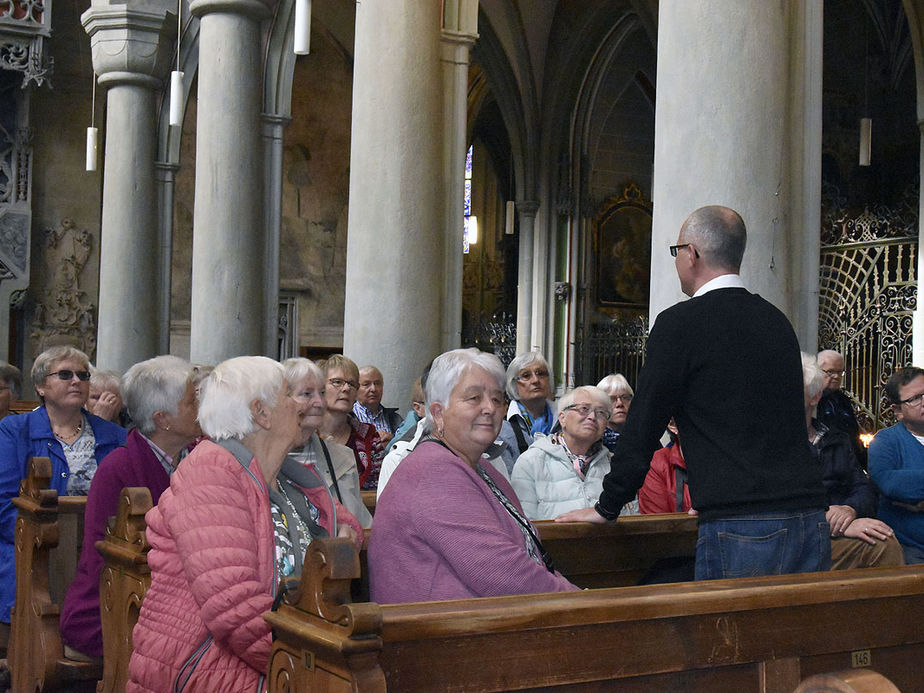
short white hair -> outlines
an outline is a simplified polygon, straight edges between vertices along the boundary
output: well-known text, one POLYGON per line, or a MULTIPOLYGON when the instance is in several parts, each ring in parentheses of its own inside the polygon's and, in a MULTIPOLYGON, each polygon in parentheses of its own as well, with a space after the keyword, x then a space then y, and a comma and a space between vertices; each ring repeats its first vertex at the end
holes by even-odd
POLYGON ((149 437, 157 430, 153 417, 156 412, 163 411, 172 416, 177 414, 179 402, 183 399, 194 374, 193 366, 184 359, 170 355, 163 355, 134 364, 124 375, 121 382, 121 392, 130 416, 140 432, 149 437))
POLYGON ((90 388, 95 390, 113 392, 117 394, 121 394, 120 375, 117 371, 99 369, 91 365, 89 369, 91 374, 90 383, 90 388))
POLYGON ((499 390, 503 391, 505 384, 505 372, 502 364, 495 354, 483 352, 475 348, 449 350, 434 359, 428 375, 425 388, 426 396, 426 415, 423 432, 430 432, 433 428, 433 420, 430 410, 433 403, 440 403, 445 409, 452 391, 464 374, 476 367, 482 369, 495 378, 499 390))
POLYGON ((609 396, 621 392, 627 392, 634 397, 634 392, 627 380, 621 373, 614 373, 606 376, 600 380, 596 387, 604 391, 609 396))
POLYGON ((816 357, 804 352, 801 353, 802 361, 804 387, 810 399, 814 397, 823 390, 825 374, 818 363, 816 357))
POLYGON ((551 370, 547 361, 543 355, 537 351, 530 351, 519 355, 512 360, 506 371, 506 394, 511 400, 518 401, 519 398, 516 386, 516 379, 520 371, 536 363, 549 373, 549 393, 554 392, 554 385, 551 370))
POLYGON ((325 380, 324 375, 321 369, 315 362, 303 357, 293 357, 281 362, 285 372, 285 378, 290 387, 293 388, 302 380, 309 377, 314 380, 324 389, 325 380))
POLYGON ((286 383, 282 364, 267 357, 259 356, 243 356, 229 359, 217 365, 202 384, 199 409, 199 423, 204 433, 214 440, 233 438, 241 439, 258 429, 250 408, 251 401, 262 400, 269 409, 276 406, 279 392, 286 383))
POLYGON ((559 412, 563 412, 573 404, 578 394, 585 394, 607 411, 607 421, 612 415, 612 404, 607 393, 602 388, 595 386, 581 386, 571 390, 561 397, 558 402, 559 412))

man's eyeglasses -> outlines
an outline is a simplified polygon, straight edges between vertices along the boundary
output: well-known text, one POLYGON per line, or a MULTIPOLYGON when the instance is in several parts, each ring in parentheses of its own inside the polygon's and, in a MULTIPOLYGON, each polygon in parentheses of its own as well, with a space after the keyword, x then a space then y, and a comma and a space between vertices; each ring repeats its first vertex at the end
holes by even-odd
POLYGON ((55 372, 49 373, 46 377, 56 376, 63 381, 71 381, 75 375, 81 381, 88 381, 91 376, 90 372, 87 370, 72 371, 67 369, 63 369, 55 372))
POLYGON ((600 408, 595 408, 585 404, 581 404, 579 405, 572 405, 565 407, 564 411, 573 411, 578 413, 581 418, 585 418, 592 412, 597 419, 602 420, 607 420, 611 414, 606 409, 600 408))
POLYGON ((344 385, 348 386, 350 389, 357 390, 359 386, 355 381, 346 380, 338 378, 332 378, 327 381, 330 385, 336 389, 343 389, 344 385))
POLYGON ((517 375, 515 379, 517 381, 528 381, 534 377, 538 379, 544 379, 549 377, 549 372, 546 370, 539 369, 532 371, 524 371, 517 375))
POLYGON ((672 257, 676 258, 680 249, 688 247, 692 247, 693 248, 693 252, 696 258, 699 258, 699 254, 695 247, 694 248, 691 243, 682 244, 674 245, 669 246, 669 250, 672 257))
POLYGON ((917 406, 921 404, 924 399, 924 393, 922 393, 903 400, 900 400, 900 404, 911 406, 917 406))
POLYGON ((822 372, 827 375, 832 377, 837 376, 844 377, 847 371, 841 370, 827 370, 823 369, 822 372))
POLYGON ((633 399, 633 394, 623 393, 625 394, 617 394, 609 395, 610 400, 615 403, 618 400, 625 404, 631 403, 633 399))

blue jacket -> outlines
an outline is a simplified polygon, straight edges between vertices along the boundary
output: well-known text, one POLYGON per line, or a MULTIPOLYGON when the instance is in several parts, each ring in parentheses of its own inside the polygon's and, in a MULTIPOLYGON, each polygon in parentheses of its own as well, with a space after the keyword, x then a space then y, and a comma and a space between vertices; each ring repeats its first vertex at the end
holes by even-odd
POLYGON ((900 423, 877 433, 869 448, 869 473, 880 492, 878 519, 889 525, 895 532, 896 537, 901 544, 924 550, 924 512, 915 512, 894 502, 913 506, 924 500, 924 446, 900 423))
POLYGON ((824 427, 823 436, 812 449, 821 464, 823 473, 823 480, 829 505, 845 505, 854 509, 858 518, 867 517, 876 517, 877 498, 875 490, 870 480, 857 461, 849 436, 843 431, 833 428, 827 428, 824 424, 815 421, 816 429, 820 430, 824 427))
MULTIPOLYGON (((46 410, 43 406, 29 413, 5 417, 0 423, 0 621, 9 623, 10 619, 10 610, 15 601, 14 535, 17 511, 11 500, 18 495, 20 482, 25 477, 28 458, 35 456, 50 457, 51 465, 50 487, 57 490, 60 495, 65 495, 69 476, 69 468, 61 445, 53 434, 46 410)), ((127 433, 123 428, 83 411, 96 439, 95 455, 97 464, 114 449, 124 444, 127 433)))

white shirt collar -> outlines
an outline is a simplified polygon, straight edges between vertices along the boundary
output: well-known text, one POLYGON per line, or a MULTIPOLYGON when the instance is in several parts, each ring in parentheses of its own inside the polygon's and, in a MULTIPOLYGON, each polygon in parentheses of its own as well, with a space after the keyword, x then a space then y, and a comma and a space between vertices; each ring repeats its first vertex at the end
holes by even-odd
POLYGON ((725 288, 746 288, 738 274, 734 273, 729 274, 721 275, 712 279, 704 284, 694 293, 693 297, 699 297, 713 290, 725 288))

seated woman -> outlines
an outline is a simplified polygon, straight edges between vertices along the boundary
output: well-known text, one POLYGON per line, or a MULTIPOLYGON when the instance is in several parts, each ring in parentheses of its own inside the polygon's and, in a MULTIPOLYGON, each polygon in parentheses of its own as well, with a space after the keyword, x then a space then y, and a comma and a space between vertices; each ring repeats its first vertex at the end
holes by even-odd
POLYGON ((650 467, 643 484, 638 493, 638 505, 641 514, 688 512, 693 508, 687 481, 687 472, 676 425, 673 418, 667 426, 671 444, 656 451, 653 456, 650 467))
POLYGON ((324 378, 322 371, 314 362, 304 358, 290 358, 283 362, 287 381, 290 385, 296 399, 305 408, 299 425, 302 433, 298 448, 289 453, 291 458, 319 472, 337 501, 345 506, 359 521, 364 528, 371 527, 372 517, 361 497, 358 472, 352 450, 336 443, 323 441, 317 433, 326 409, 324 378))
POLYGON ((90 392, 87 404, 87 410, 99 417, 117 424, 127 429, 131 427, 132 423, 125 409, 120 387, 120 375, 117 371, 97 369, 91 365, 90 392))
POLYGON ((549 366, 542 353, 531 351, 520 355, 513 359, 506 371, 506 392, 510 402, 500 434, 500 439, 506 444, 509 451, 507 457, 508 471, 512 471, 517 458, 531 445, 537 432, 548 436, 556 422, 555 411, 555 403, 551 401, 553 387, 549 366))
POLYGON ((130 662, 128 692, 180 690, 214 692, 256 691, 267 668, 272 633, 263 616, 271 607, 281 577, 298 574, 308 542, 317 536, 356 536, 360 524, 344 509, 339 517, 322 480, 292 460, 298 480, 286 480, 280 473, 287 454, 300 438, 299 405, 291 395, 281 364, 264 357, 237 357, 217 365, 203 385, 199 408, 200 427, 213 439, 203 441, 179 464, 157 506, 146 514, 152 583, 145 597, 133 635, 134 651, 130 662))
POLYGON ((504 416, 504 370, 496 356, 473 349, 458 349, 440 355, 433 363, 426 385, 428 438, 420 443, 396 469, 378 503, 368 551, 371 600, 381 603, 440 600, 570 590, 577 589, 544 560, 544 552, 534 528, 525 516, 514 491, 498 471, 483 461, 482 455, 495 440, 504 416))
POLYGON ((104 560, 95 547, 96 542, 104 538, 109 517, 116 514, 122 488, 135 486, 148 487, 155 505, 168 486, 180 452, 202 434, 196 419, 198 407, 191 364, 181 358, 164 355, 135 364, 126 373, 122 380, 122 389, 129 412, 137 426, 128 433, 125 445, 116 449, 103 460, 91 484, 86 506, 83 542, 76 574, 69 587, 62 606, 60 628, 66 656, 80 660, 100 658, 103 654, 99 594, 99 582, 104 560))
POLYGON ((511 482, 528 517, 534 520, 553 519, 561 513, 580 508, 593 507, 601 495, 603 478, 609 472, 611 452, 601 443, 603 432, 612 413, 610 399, 604 391, 594 386, 582 386, 571 391, 560 398, 558 418, 562 432, 540 437, 518 459, 511 476, 511 482))
POLYGON ((0 361, 0 420, 11 414, 10 408, 12 401, 19 398, 21 385, 21 374, 18 368, 4 361, 0 361))
POLYGON ((127 431, 84 410, 89 394, 89 361, 84 353, 69 345, 48 348, 35 359, 31 373, 33 384, 42 405, 32 412, 8 417, 0 421, 0 622, 9 623, 11 608, 15 601, 14 534, 17 512, 12 500, 19 492, 20 481, 26 476, 28 459, 33 456, 49 457, 51 461, 50 487, 62 495, 87 495, 93 476, 104 457, 125 442, 127 431))
POLYGON ((634 394, 632 389, 625 377, 621 374, 617 373, 605 376, 596 386, 607 394, 612 405, 612 414, 603 435, 603 444, 613 453, 615 443, 623 429, 634 394))
POLYGON ((352 360, 342 355, 337 354, 330 357, 321 366, 325 380, 325 393, 327 407, 321 427, 321 437, 349 448, 353 451, 362 490, 376 490, 380 468, 385 455, 385 448, 376 429, 372 424, 361 422, 352 415, 353 408, 357 395, 359 376, 359 369, 352 360))

